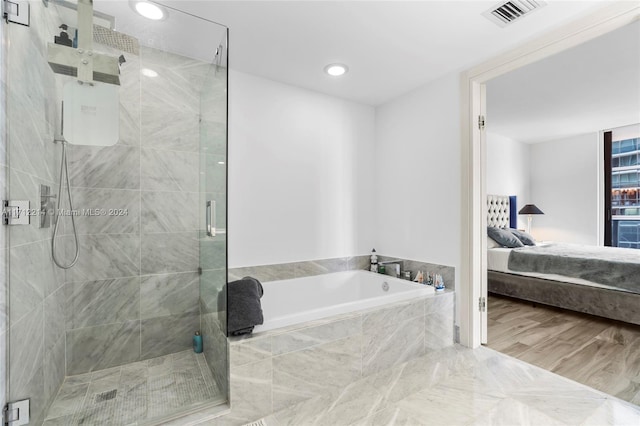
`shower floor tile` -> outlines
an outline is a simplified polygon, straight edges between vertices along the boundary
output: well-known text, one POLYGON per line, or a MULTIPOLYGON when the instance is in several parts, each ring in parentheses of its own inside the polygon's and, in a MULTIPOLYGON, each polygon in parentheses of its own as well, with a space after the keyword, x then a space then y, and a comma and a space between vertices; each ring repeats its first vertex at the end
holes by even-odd
POLYGON ((207 365, 203 354, 196 354, 189 350, 157 358, 84 374, 66 377, 56 398, 49 409, 44 426, 65 425, 128 425, 157 418, 203 404, 222 400, 222 396, 207 365))

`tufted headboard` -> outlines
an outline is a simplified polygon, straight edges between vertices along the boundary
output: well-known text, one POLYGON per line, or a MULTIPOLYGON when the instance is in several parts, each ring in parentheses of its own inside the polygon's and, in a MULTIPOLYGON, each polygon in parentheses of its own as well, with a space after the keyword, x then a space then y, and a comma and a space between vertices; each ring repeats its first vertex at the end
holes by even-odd
POLYGON ((516 206, 516 196, 491 195, 487 195, 487 226, 503 228, 515 227, 516 213, 515 214, 516 206))

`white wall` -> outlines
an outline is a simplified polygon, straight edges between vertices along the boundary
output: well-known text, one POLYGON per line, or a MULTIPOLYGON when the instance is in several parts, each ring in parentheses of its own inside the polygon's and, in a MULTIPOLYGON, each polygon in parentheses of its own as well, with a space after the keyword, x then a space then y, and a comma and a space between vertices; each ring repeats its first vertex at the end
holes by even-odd
POLYGON ((599 202, 598 198, 599 154, 599 133, 589 133, 568 138, 540 143, 531 145, 531 202, 541 209, 546 214, 533 217, 532 233, 536 239, 594 245, 598 244, 598 220, 599 202))
MULTIPOLYGON (((517 195, 517 210, 530 202, 530 145, 487 131, 486 136, 487 147, 486 158, 486 186, 487 194, 502 195, 517 195)), ((526 229, 526 217, 518 216, 518 229, 526 229)), ((490 129, 490 120, 488 126, 490 129)))
POLYGON ((229 174, 228 241, 229 267, 237 267, 366 254, 373 246, 374 205, 373 198, 375 112, 373 108, 231 70, 229 84, 229 174))
POLYGON ((612 129, 612 140, 615 141, 635 138, 640 137, 640 124, 633 124, 626 126, 612 129))
POLYGON ((453 266, 459 271, 460 245, 460 147, 459 75, 451 74, 376 108, 376 206, 377 222, 375 236, 376 248, 379 252, 405 258, 453 266))

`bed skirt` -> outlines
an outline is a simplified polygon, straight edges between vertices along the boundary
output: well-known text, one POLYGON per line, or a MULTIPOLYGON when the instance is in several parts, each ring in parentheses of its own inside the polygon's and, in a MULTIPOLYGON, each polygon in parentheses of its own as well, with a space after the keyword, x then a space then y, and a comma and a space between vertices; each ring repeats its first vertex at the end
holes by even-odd
POLYGON ((544 304, 594 315, 640 325, 640 294, 616 290, 569 283, 539 278, 492 271, 488 271, 488 292, 544 304))

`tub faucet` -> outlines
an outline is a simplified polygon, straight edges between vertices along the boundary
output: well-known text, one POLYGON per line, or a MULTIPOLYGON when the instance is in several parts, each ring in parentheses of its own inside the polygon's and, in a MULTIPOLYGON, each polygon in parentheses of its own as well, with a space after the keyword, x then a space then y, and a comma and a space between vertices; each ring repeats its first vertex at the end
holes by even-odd
MULTIPOLYGON (((393 265, 394 269, 393 273, 394 272, 393 276, 397 278, 401 277, 400 276, 401 270, 401 261, 384 261, 379 263, 379 265, 385 265, 385 274, 389 270, 388 267, 393 265)), ((391 275, 393 274, 389 274, 387 275, 391 275)))

